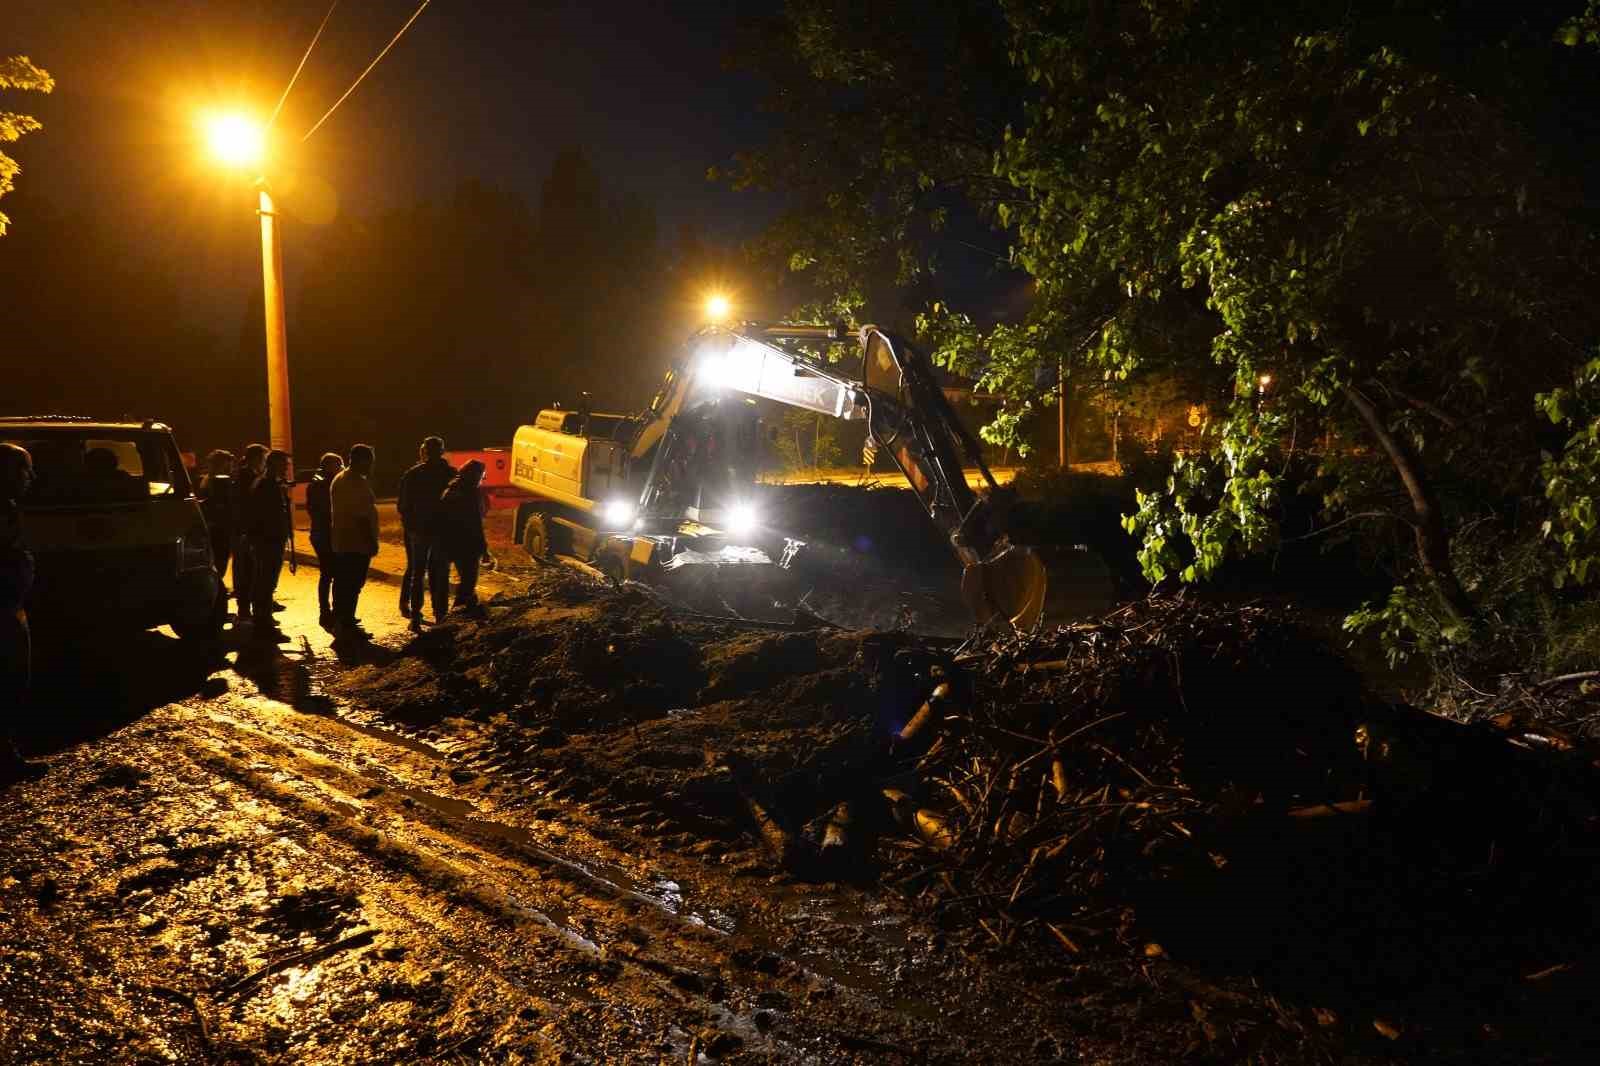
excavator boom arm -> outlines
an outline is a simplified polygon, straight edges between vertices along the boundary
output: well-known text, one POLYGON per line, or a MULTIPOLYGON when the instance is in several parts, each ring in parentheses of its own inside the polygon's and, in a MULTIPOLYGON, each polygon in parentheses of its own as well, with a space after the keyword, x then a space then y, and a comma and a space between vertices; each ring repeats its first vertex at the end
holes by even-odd
POLYGON ((983 498, 967 484, 965 466, 976 466, 991 489, 998 487, 973 436, 956 416, 927 361, 909 345, 872 325, 847 334, 841 327, 777 326, 739 329, 713 328, 698 333, 684 382, 678 382, 678 408, 700 390, 731 390, 845 420, 866 419, 871 444, 890 453, 932 521, 949 536, 951 547, 966 569, 962 592, 981 619, 1002 613, 1019 624, 1032 624, 1043 604, 1044 570, 1031 551, 1012 549, 994 509, 993 495, 983 498), (856 377, 785 346, 783 342, 836 343, 854 340, 861 353, 861 374, 856 377))

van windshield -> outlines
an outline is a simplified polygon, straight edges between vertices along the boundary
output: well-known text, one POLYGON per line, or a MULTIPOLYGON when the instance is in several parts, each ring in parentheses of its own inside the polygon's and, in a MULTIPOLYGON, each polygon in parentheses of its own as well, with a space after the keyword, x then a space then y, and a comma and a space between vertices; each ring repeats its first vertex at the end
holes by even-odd
POLYGON ((188 479, 165 433, 90 427, 52 428, 0 426, 0 440, 20 445, 31 454, 35 475, 34 486, 23 502, 26 507, 124 502, 188 494, 188 479))

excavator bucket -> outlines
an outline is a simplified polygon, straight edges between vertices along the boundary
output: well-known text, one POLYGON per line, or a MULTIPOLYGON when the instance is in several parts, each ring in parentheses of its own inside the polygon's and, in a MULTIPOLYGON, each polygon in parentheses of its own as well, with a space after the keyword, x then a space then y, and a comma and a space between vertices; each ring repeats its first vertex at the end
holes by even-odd
POLYGON ((1012 547, 985 561, 968 565, 963 572, 961 586, 962 598, 979 623, 986 623, 998 616, 1007 618, 1018 629, 1028 629, 1036 624, 1043 610, 1048 581, 1046 569, 1035 551, 1028 547, 1012 547))

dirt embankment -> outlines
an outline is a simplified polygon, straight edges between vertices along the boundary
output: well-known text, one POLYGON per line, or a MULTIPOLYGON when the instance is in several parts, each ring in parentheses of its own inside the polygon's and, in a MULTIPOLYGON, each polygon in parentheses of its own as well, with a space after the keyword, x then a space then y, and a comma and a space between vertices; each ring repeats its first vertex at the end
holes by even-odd
POLYGON ((1032 982, 1062 1005, 1115 1026, 1148 1014, 1149 1052, 1292 1061, 1360 1056, 1438 1061, 1563 1061, 1597 1031, 1573 1008, 1599 944, 1595 761, 1567 740, 1517 726, 1468 728, 1370 699, 1352 670, 1289 613, 1262 607, 1221 607, 1174 599, 1142 601, 1097 621, 957 651, 903 632, 752 626, 685 613, 648 590, 608 588, 550 571, 479 626, 437 630, 414 642, 395 664, 347 676, 347 693, 409 725, 486 735, 503 770, 526 771, 680 851, 735 864, 776 863, 803 880, 860 882, 933 922, 956 951, 1032 982))

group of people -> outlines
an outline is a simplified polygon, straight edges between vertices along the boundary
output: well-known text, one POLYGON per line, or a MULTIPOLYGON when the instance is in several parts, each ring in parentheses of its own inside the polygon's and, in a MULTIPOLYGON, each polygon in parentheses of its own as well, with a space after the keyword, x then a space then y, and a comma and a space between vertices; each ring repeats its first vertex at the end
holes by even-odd
MULTIPOLYGON (((213 563, 220 579, 231 564, 238 619, 252 623, 252 637, 274 640, 280 633, 274 614, 283 607, 274 598, 293 533, 291 457, 286 452, 251 443, 237 458, 224 450, 211 452, 196 489, 209 530, 213 563)), ((483 462, 471 459, 458 470, 445 459, 442 439, 428 436, 419 449, 419 460, 401 478, 398 508, 403 524, 407 563, 400 591, 400 610, 414 632, 423 628, 425 592, 430 593, 434 621, 443 621, 450 608, 450 567, 460 575, 454 607, 467 612, 481 610, 476 592, 480 561, 493 564, 484 531, 483 462)), ((324 454, 307 491, 311 543, 319 563, 318 600, 322 625, 342 635, 364 636, 356 610, 372 561, 379 549, 379 516, 371 481, 375 459, 372 447, 361 443, 351 447, 348 461, 335 453, 324 454)), ((20 708, 30 684, 32 649, 26 605, 34 580, 34 558, 24 538, 21 504, 35 478, 32 457, 25 448, 0 442, 0 709, 20 708)), ((0 784, 42 771, 43 765, 24 760, 3 729, 14 717, 0 712, 0 784)))
POLYGON ((419 446, 419 461, 402 475, 397 503, 404 533, 406 565, 400 592, 399 612, 410 620, 411 631, 419 631, 424 624, 423 605, 426 591, 436 622, 443 620, 449 608, 449 577, 452 564, 459 575, 456 608, 471 611, 480 609, 476 593, 480 562, 492 562, 482 522, 487 509, 480 488, 486 470, 481 460, 468 460, 458 471, 444 457, 443 439, 431 435, 419 446))
MULTIPOLYGON (((237 458, 225 451, 212 451, 197 489, 212 537, 213 558, 219 575, 226 575, 231 557, 238 620, 252 622, 252 636, 273 641, 281 634, 273 614, 283 608, 274 598, 293 531, 289 454, 252 443, 237 458)), ((400 591, 400 609, 414 631, 422 629, 424 592, 430 589, 434 619, 441 622, 449 611, 449 570, 454 564, 460 579, 456 600, 458 609, 477 609, 476 587, 480 560, 489 559, 483 527, 484 508, 480 491, 485 465, 474 459, 457 470, 445 460, 442 439, 431 435, 419 447, 419 461, 401 477, 398 507, 404 530, 407 564, 400 591)), ((364 635, 356 609, 379 543, 379 517, 371 481, 376 457, 370 445, 353 445, 347 461, 335 452, 324 454, 306 492, 311 544, 319 564, 318 596, 320 623, 340 635, 364 635)))
MULTIPOLYGON (((237 620, 252 623, 252 636, 274 640, 280 634, 274 614, 283 607, 274 598, 293 532, 291 457, 286 452, 251 443, 236 457, 224 450, 210 452, 197 491, 211 536, 213 561, 219 576, 226 575, 231 561, 237 620)), ((321 568, 321 621, 327 627, 346 632, 360 632, 354 608, 371 559, 378 551, 378 521, 375 496, 369 484, 375 456, 369 445, 357 444, 351 448, 349 469, 338 455, 325 456, 321 468, 331 480, 343 480, 341 525, 346 531, 341 553, 330 547, 326 558, 318 551, 321 568), (336 610, 329 590, 335 582, 341 589, 336 603, 343 609, 336 610)), ((332 516, 331 508, 323 514, 322 539, 327 542, 332 516)), ((319 537, 313 510, 313 543, 319 537)), ((292 554, 287 554, 292 573, 296 563, 292 554)))

